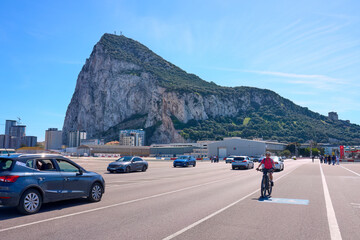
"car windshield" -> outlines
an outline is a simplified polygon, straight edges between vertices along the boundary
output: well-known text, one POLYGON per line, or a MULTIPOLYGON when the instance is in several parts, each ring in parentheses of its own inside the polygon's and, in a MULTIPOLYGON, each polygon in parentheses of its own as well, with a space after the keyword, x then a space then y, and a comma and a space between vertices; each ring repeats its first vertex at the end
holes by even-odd
POLYGON ((12 164, 12 160, 8 159, 0 159, 0 172, 2 171, 6 171, 10 170, 12 164))
POLYGON ((243 157, 235 157, 234 160, 245 160, 245 158, 243 157))
POLYGON ((122 157, 115 161, 122 162, 127 162, 131 161, 132 157, 128 156, 124 156, 126 157, 122 157))
POLYGON ((178 157, 178 159, 188 159, 190 157, 186 156, 182 156, 178 157))

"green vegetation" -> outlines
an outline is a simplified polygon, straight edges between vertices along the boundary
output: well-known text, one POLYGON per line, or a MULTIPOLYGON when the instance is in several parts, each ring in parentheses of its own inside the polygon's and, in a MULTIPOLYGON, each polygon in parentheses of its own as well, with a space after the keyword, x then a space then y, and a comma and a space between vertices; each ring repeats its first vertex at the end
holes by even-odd
POLYGON ((244 126, 248 126, 247 125, 251 119, 252 118, 247 117, 245 119, 244 117, 243 124, 244 126))
POLYGON ((355 145, 360 143, 360 126, 354 124, 346 126, 344 121, 339 121, 335 122, 328 120, 324 120, 325 124, 319 119, 314 119, 300 114, 290 113, 283 116, 279 116, 272 113, 270 109, 266 110, 262 106, 259 111, 241 114, 236 117, 219 117, 212 119, 198 121, 192 120, 185 124, 180 122, 174 124, 176 129, 181 130, 180 133, 184 138, 194 140, 212 140, 227 137, 239 137, 251 139, 254 138, 262 138, 265 140, 276 140, 280 142, 296 142, 303 143, 309 140, 313 140, 320 143, 328 143, 330 138, 337 139, 339 144, 348 144, 355 145))

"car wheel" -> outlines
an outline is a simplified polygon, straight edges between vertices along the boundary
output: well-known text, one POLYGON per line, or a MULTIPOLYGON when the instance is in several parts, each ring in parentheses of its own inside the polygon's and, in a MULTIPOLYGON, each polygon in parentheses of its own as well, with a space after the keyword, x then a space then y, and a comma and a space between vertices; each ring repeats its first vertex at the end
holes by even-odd
POLYGON ((196 162, 194 162, 193 167, 197 166, 196 165, 196 162))
POLYGON ((142 167, 142 171, 145 172, 147 170, 147 166, 145 165, 142 167))
POLYGON ((108 172, 113 173, 115 172, 112 170, 108 172))
POLYGON ((28 189, 30 190, 25 191, 21 197, 18 205, 17 208, 21 213, 26 214, 32 214, 37 213, 40 209, 42 205, 42 197, 38 190, 32 189, 28 189))
POLYGON ((130 173, 130 169, 131 171, 130 166, 126 167, 125 173, 126 171, 126 173, 130 173))
POLYGON ((93 184, 90 191, 88 198, 89 201, 94 202, 99 202, 101 200, 103 192, 103 188, 101 184, 97 182, 93 184))
POLYGON ((187 163, 183 165, 185 166, 183 167, 188 167, 188 163, 187 163))
POLYGON ((235 170, 235 168, 236 167, 232 166, 232 169, 235 170))

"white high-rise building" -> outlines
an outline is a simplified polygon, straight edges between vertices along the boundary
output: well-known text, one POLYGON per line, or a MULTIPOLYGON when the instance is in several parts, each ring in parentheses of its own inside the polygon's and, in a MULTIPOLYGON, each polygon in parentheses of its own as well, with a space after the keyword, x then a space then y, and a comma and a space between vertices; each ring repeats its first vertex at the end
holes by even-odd
POLYGON ((45 137, 45 149, 48 150, 52 149, 53 150, 60 150, 62 147, 62 131, 60 131, 56 128, 48 128, 50 129, 46 130, 45 137))

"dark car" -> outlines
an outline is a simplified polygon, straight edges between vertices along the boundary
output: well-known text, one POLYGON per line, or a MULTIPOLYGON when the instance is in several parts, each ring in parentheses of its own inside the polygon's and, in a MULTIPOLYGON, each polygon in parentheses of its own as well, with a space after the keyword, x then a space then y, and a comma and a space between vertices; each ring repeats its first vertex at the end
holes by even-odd
POLYGON ((185 167, 189 167, 187 166, 192 165, 194 168, 196 165, 196 160, 193 156, 189 155, 183 155, 185 156, 180 156, 176 159, 174 160, 173 165, 175 167, 180 166, 185 167))
POLYGON ((110 173, 117 172, 124 172, 128 173, 134 171, 141 171, 145 172, 148 168, 148 162, 139 157, 135 156, 124 156, 113 162, 108 165, 107 171, 112 172, 110 173))
POLYGON ((28 214, 33 214, 39 211, 43 203, 58 201, 62 200, 86 197, 92 202, 96 202, 100 201, 105 189, 105 182, 102 176, 96 173, 87 171, 76 163, 60 155, 40 154, 27 154, 23 155, 0 156, 0 205, 7 206, 16 206, 21 213, 28 214))

